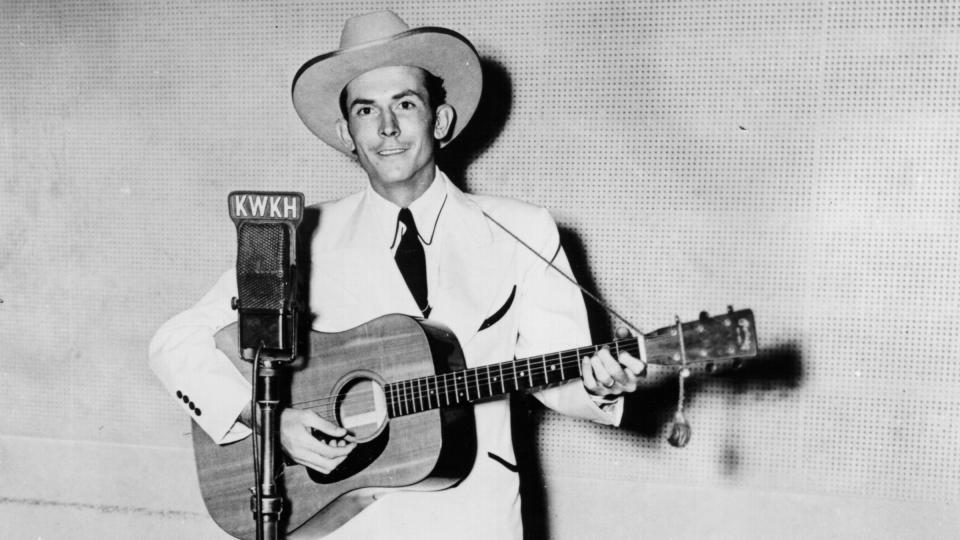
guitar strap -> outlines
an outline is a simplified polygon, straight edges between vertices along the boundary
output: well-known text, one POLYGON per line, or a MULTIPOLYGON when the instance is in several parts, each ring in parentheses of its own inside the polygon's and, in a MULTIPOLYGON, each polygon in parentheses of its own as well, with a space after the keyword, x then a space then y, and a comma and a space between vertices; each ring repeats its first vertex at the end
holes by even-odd
MULTIPOLYGON (((599 306, 625 324, 639 336, 643 335, 641 330, 606 304, 602 300, 578 283, 575 279, 553 264, 552 260, 549 260, 497 220, 484 211, 484 216, 499 227, 529 251, 544 262, 568 281, 577 287, 599 306)), ((556 252, 559 252, 560 247, 559 245, 556 252)))
MULTIPOLYGON (((689 442, 692 430, 683 413, 683 405, 685 397, 684 386, 684 381, 690 374, 690 370, 685 366, 686 356, 685 351, 682 355, 684 366, 679 372, 679 388, 678 405, 673 420, 668 441, 673 447, 684 448, 689 442)), ((484 216, 502 229, 519 243, 579 289, 598 305, 625 324, 642 338, 643 333, 635 326, 593 294, 578 283, 570 276, 560 269, 502 224, 487 213, 483 212, 484 216)), ((683 344, 683 331, 678 317, 677 322, 677 328, 680 338, 681 348, 683 344)), ((647 360, 644 347, 640 345, 639 349, 641 360, 646 364, 647 360)), ((559 245, 556 252, 559 252, 559 245)))

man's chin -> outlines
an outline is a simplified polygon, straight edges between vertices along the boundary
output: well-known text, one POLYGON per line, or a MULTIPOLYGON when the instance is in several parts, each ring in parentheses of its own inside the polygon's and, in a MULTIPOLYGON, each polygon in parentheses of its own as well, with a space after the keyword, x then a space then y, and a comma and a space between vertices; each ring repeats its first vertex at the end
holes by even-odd
POLYGON ((409 172, 397 171, 386 171, 378 174, 378 177, 381 183, 388 184, 399 184, 409 180, 412 176, 409 172))

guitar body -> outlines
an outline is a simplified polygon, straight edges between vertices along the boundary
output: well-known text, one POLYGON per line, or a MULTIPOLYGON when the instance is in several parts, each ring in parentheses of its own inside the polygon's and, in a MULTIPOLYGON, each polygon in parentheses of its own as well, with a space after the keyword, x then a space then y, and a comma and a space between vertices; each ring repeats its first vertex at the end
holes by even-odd
MULTIPOLYGON (((338 468, 326 476, 300 465, 287 465, 278 480, 284 500, 281 526, 288 538, 324 536, 336 529, 373 501, 376 495, 391 490, 439 490, 453 486, 471 470, 476 454, 476 436, 472 410, 469 406, 424 411, 358 427, 362 442, 338 468)), ((278 387, 290 389, 282 401, 285 406, 314 410, 317 414, 352 431, 351 423, 360 424, 377 411, 385 416, 382 400, 358 400, 353 412, 346 396, 368 396, 377 385, 465 369, 463 354, 453 334, 442 325, 401 315, 387 315, 345 332, 329 334, 312 331, 300 360, 280 368, 285 376, 278 387)), ((254 538, 255 520, 250 508, 250 489, 254 484, 254 468, 250 439, 220 446, 194 424, 193 441, 201 492, 210 515, 221 528, 236 538, 254 538)), ((216 334, 216 344, 249 379, 253 366, 239 357, 235 324, 216 334)))

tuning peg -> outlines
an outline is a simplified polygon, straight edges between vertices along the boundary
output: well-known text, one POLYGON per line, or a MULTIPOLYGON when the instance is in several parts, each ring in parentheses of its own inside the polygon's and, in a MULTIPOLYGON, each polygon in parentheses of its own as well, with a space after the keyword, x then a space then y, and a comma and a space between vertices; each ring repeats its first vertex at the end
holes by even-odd
POLYGON ((701 322, 705 322, 709 321, 710 317, 707 311, 701 311, 699 315, 699 319, 701 322))
POLYGON ((728 305, 727 308, 727 313, 729 314, 733 313, 734 310, 732 305, 728 305))

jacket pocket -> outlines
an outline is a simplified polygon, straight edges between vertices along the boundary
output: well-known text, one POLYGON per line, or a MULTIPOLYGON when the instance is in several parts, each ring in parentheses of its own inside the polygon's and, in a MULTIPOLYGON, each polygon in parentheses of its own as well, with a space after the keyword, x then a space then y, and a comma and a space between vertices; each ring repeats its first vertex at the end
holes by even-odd
POLYGON ((498 455, 488 451, 487 453, 490 458, 494 461, 500 464, 510 471, 516 473, 518 472, 518 466, 510 463, 506 460, 498 455))
POLYGON ((516 291, 516 285, 514 285, 509 296, 503 305, 495 312, 491 316, 484 320, 478 330, 478 332, 490 327, 501 319, 509 310, 512 305, 516 291))

